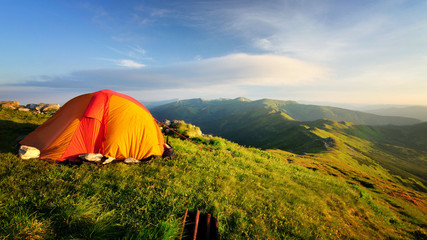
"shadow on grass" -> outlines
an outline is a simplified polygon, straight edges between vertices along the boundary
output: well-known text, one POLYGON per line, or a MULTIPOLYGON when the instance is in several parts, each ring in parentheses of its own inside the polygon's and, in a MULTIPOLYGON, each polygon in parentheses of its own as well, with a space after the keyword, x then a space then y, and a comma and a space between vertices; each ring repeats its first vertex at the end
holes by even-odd
POLYGON ((39 126, 40 125, 28 123, 18 123, 13 121, 7 120, 0 120, 0 152, 6 153, 7 152, 16 153, 17 151, 17 138, 20 136, 29 134, 31 132, 39 126))

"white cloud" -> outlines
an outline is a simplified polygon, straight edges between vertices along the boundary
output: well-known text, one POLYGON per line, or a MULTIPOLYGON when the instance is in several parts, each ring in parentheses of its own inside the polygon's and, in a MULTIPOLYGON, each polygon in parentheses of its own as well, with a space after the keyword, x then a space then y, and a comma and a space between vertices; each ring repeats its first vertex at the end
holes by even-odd
POLYGON ((136 62, 132 60, 127 59, 123 59, 121 60, 117 60, 117 65, 120 66, 126 67, 129 68, 142 68, 146 66, 146 65, 139 63, 136 62))
POLYGON ((276 55, 252 55, 240 53, 238 54, 233 54, 221 57, 206 59, 195 62, 191 62, 178 65, 176 67, 188 68, 186 70, 193 73, 193 78, 199 78, 205 81, 221 82, 228 81, 235 84, 242 85, 276 86, 297 85, 305 84, 328 78, 330 73, 328 69, 317 65, 288 57, 276 55))
MULTIPOLYGON (((106 88, 126 93, 132 93, 131 95, 144 100, 158 100, 176 98, 184 99, 197 97, 210 98, 226 97, 231 98, 242 96, 254 99, 269 97, 277 99, 305 101, 377 104, 426 104, 427 81, 424 76, 425 69, 419 67, 418 61, 426 61, 422 57, 411 62, 397 63, 390 65, 378 65, 349 77, 337 78, 329 69, 318 65, 287 57, 275 55, 251 55, 239 53, 213 58, 209 58, 171 65, 158 67, 102 69, 78 71, 62 76, 40 76, 29 81, 11 86, 4 86, 10 91, 15 86, 33 91, 31 96, 35 96, 38 90, 49 89, 49 95, 53 96, 55 92, 67 92, 82 93, 95 91, 106 88), (407 69, 407 74, 401 71, 407 69)), ((9 92, 6 96, 23 95, 9 92)), ((60 97, 61 93, 54 96, 60 97)))
POLYGON ((299 86, 326 80, 331 73, 327 68, 299 60, 283 56, 273 55, 252 55, 240 53, 213 58, 204 59, 158 67, 150 67, 130 60, 100 59, 105 61, 109 61, 127 68, 115 69, 101 69, 77 71, 63 76, 41 76, 21 84, 25 86, 38 86, 60 88, 87 88, 91 89, 108 88, 128 90, 135 89, 169 89, 190 88, 194 89, 209 86, 216 86, 220 85, 229 86, 299 86))
POLYGON ((135 69, 136 68, 142 68, 147 66, 144 64, 139 63, 129 59, 117 59, 99 58, 95 58, 99 60, 107 61, 111 62, 118 66, 135 69))

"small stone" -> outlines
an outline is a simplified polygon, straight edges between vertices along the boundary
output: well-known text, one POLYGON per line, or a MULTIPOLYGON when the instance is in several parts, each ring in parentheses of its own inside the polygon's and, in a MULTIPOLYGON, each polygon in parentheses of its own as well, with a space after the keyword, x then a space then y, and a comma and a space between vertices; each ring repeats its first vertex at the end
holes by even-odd
POLYGON ((131 157, 127 158, 124 160, 124 163, 129 164, 135 164, 140 163, 140 161, 131 157))
POLYGON ((110 157, 106 158, 103 162, 103 164, 107 164, 112 162, 116 159, 113 157, 110 157))
POLYGON ((19 110, 17 111, 24 112, 28 112, 31 110, 29 108, 21 107, 17 109, 19 110))
POLYGON ((23 145, 22 145, 19 150, 19 156, 20 158, 25 160, 32 159, 36 159, 40 157, 40 152, 37 148, 29 146, 23 145))
POLYGON ((101 161, 103 157, 103 155, 99 153, 89 153, 85 154, 79 155, 79 159, 80 158, 83 160, 94 162, 101 162, 101 161))

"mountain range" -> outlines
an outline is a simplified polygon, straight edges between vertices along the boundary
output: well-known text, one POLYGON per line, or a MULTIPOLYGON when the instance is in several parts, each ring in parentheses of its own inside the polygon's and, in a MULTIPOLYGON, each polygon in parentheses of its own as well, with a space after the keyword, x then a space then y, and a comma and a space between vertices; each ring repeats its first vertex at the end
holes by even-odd
POLYGON ((280 100, 264 99, 254 101, 241 97, 234 99, 221 99, 213 100, 193 99, 176 101, 171 103, 155 107, 150 110, 156 114, 161 118, 166 117, 165 114, 174 116, 178 119, 195 121, 195 122, 203 122, 211 120, 215 120, 232 115, 260 112, 278 113, 288 120, 303 121, 313 121, 321 119, 328 119, 340 121, 347 121, 359 124, 368 125, 409 125, 419 123, 422 121, 415 118, 396 116, 386 116, 334 107, 313 105, 301 104, 294 101, 284 101, 280 100))
POLYGON ((365 110, 365 112, 386 116, 404 116, 418 119, 423 121, 427 121, 427 106, 407 106, 403 107, 387 107, 365 110))

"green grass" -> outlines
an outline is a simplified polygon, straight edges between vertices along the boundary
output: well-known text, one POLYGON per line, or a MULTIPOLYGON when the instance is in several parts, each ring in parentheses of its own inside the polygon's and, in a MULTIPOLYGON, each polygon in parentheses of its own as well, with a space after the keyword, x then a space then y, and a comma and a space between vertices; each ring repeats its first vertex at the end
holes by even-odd
POLYGON ((111 164, 106 166, 90 165, 71 167, 48 163, 42 160, 22 161, 13 154, 14 139, 24 131, 19 128, 29 123, 38 125, 44 120, 37 117, 29 121, 19 114, 8 116, 2 114, 0 118, 8 118, 1 123, 11 128, 9 132, 0 132, 3 139, 0 156, 0 238, 14 239, 174 239, 179 236, 181 223, 186 207, 191 211, 199 210, 211 213, 218 218, 221 239, 409 239, 417 237, 426 237, 427 219, 427 197, 425 193, 415 191, 398 184, 386 171, 366 172, 362 166, 348 158, 346 154, 302 156, 279 150, 264 151, 254 148, 247 148, 220 138, 197 137, 196 141, 214 150, 214 152, 202 149, 190 142, 174 138, 170 139, 176 154, 176 159, 157 159, 142 165, 111 164))
POLYGON ((312 123, 311 132, 319 137, 324 138, 329 137, 334 139, 337 143, 335 148, 320 154, 324 156, 331 157, 331 153, 341 156, 336 158, 340 161, 358 163, 353 165, 360 165, 359 170, 362 166, 364 171, 375 175, 381 173, 382 177, 387 173, 391 173, 400 183, 412 188, 422 191, 427 192, 427 180, 425 177, 427 174, 427 151, 419 145, 427 144, 427 140, 424 129, 417 131, 414 130, 424 126, 423 124, 404 127, 405 128, 386 128, 356 125, 351 123, 322 120, 312 123), (417 145, 411 144, 412 139, 418 138, 421 141, 417 145), (418 134, 410 134, 411 130, 418 134))

